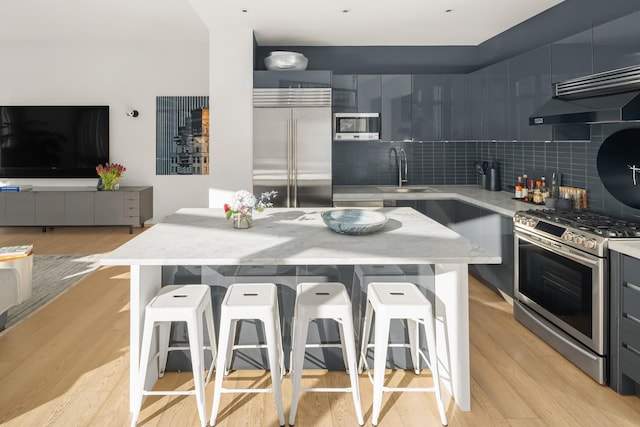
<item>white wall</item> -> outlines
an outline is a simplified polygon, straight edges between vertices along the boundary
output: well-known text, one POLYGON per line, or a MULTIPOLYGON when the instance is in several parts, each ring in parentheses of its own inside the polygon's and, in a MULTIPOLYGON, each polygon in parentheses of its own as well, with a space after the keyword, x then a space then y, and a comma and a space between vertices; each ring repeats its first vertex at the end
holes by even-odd
MULTIPOLYGON (((123 43, 119 42, 23 43, 0 43, 0 105, 110 105, 110 158, 112 162, 122 163, 127 169, 120 185, 152 185, 154 189, 154 222, 182 207, 208 207, 212 176, 155 176, 155 96, 192 96, 209 94, 209 42, 204 40, 200 42, 135 42, 123 43), (125 111, 138 109, 141 115, 136 118, 126 117, 125 111)), ((42 185, 96 185, 97 179, 13 179, 10 183, 42 185)))

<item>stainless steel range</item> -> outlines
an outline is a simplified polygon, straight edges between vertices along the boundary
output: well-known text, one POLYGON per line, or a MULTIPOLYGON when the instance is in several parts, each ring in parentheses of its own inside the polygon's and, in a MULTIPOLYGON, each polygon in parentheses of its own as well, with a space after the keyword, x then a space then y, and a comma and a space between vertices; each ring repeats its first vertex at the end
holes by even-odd
POLYGON ((515 318, 526 326, 601 384, 607 384, 606 368, 608 348, 608 305, 609 286, 608 241, 614 238, 640 238, 640 223, 623 220, 587 211, 576 211, 562 212, 547 210, 518 211, 514 216, 515 256, 515 287, 514 310, 515 318))

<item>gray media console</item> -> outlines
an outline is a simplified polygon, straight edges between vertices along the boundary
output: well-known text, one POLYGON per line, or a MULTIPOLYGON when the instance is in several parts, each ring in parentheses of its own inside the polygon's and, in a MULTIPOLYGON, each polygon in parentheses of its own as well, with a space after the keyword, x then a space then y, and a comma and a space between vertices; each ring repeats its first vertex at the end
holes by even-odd
POLYGON ((138 187, 122 187, 117 191, 99 191, 91 187, 34 187, 33 191, 19 192, 0 192, 0 226, 41 226, 45 232, 46 227, 61 226, 128 226, 131 234, 134 226, 143 226, 145 222, 153 217, 153 187, 147 186, 138 187))

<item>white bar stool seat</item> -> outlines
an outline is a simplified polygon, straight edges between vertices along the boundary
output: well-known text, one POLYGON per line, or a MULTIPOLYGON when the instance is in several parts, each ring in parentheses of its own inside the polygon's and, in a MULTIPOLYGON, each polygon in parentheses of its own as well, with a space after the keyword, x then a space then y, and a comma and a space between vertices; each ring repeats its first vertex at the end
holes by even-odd
POLYGON ((413 283, 402 282, 392 283, 377 283, 369 283, 367 294, 367 303, 363 331, 360 359, 358 367, 360 373, 365 365, 368 375, 373 384, 373 399, 372 424, 377 426, 381 408, 383 391, 430 392, 435 393, 442 425, 447 425, 447 420, 440 390, 440 381, 438 371, 435 328, 432 305, 413 283), (434 385, 430 388, 413 388, 385 387, 384 383, 387 349, 393 346, 410 348, 411 358, 417 375, 420 371, 420 355, 431 369, 434 385), (389 344, 389 336, 390 322, 395 319, 407 321, 409 344, 389 344), (419 324, 423 324, 429 355, 429 361, 419 347, 419 324), (374 374, 372 380, 366 358, 367 348, 374 347, 374 374), (371 324, 375 315, 375 344, 369 344, 371 324))
POLYGON ((294 425, 300 392, 351 392, 359 425, 364 425, 360 399, 357 369, 357 361, 351 302, 344 285, 338 282, 318 283, 306 282, 297 285, 292 337, 292 348, 290 364, 290 372, 292 384, 292 395, 289 425, 294 425), (345 366, 350 376, 351 387, 333 388, 301 388, 301 380, 306 348, 317 348, 320 347, 341 347, 345 366), (339 323, 340 343, 335 344, 330 343, 312 344, 307 344, 308 323, 315 319, 332 319, 339 323))
POLYGON ((134 397, 137 403, 132 418, 131 426, 136 426, 139 415, 143 397, 147 395, 195 395, 202 427, 206 426, 205 386, 210 380, 213 370, 216 357, 216 348, 215 331, 210 289, 209 285, 200 284, 196 285, 171 285, 162 287, 158 294, 146 305, 139 374, 141 388, 134 397), (151 354, 152 341, 156 325, 158 328, 158 353, 153 357, 158 357, 158 377, 163 378, 169 351, 180 350, 190 350, 195 389, 186 391, 154 391, 145 389, 146 375, 151 354), (171 322, 186 321, 189 341, 189 347, 169 347, 171 322), (204 350, 211 351, 212 361, 206 379, 204 379, 204 350), (210 345, 204 346, 203 314, 206 320, 206 327, 210 345))
POLYGON ((212 412, 210 422, 211 427, 215 425, 222 393, 260 393, 273 392, 280 426, 285 426, 281 385, 284 372, 284 360, 279 311, 277 296, 277 286, 273 283, 234 283, 228 288, 221 305, 221 321, 219 337, 219 356, 217 360, 212 412), (267 348, 272 381, 272 388, 252 388, 248 389, 232 388, 223 388, 223 376, 227 374, 230 367, 233 351, 242 348, 267 348), (241 320, 257 320, 262 320, 266 344, 235 345, 235 339, 236 323, 241 320))

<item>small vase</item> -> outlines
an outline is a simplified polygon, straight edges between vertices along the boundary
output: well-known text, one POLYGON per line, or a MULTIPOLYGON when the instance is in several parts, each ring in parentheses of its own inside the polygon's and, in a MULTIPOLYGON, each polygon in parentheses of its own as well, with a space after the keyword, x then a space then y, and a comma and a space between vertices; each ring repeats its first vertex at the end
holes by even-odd
POLYGON ((252 227, 252 211, 250 210, 244 213, 239 212, 232 215, 232 223, 234 228, 239 229, 247 229, 252 227))
POLYGON ((102 185, 103 183, 103 190, 106 191, 117 191, 119 188, 119 182, 116 178, 112 180, 103 180, 102 185))

